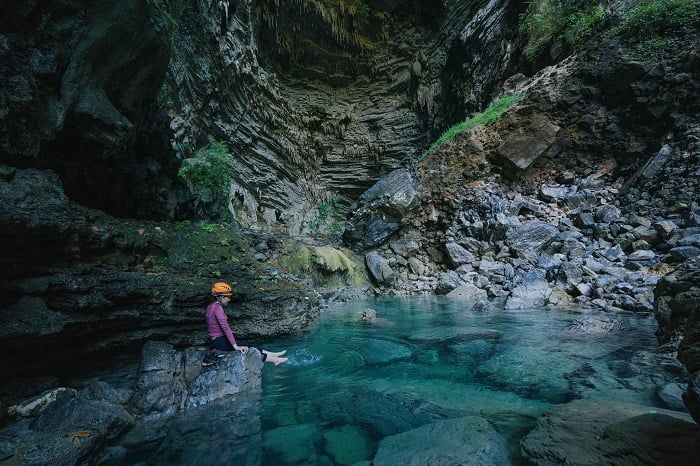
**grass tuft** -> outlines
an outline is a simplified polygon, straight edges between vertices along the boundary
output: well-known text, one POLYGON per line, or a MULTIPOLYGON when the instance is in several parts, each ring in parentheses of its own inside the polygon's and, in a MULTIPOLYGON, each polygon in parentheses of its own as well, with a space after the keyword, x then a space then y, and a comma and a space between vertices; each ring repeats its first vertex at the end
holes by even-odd
POLYGON ((490 105, 487 109, 480 113, 475 114, 470 118, 453 126, 444 132, 428 149, 423 155, 422 159, 425 159, 441 146, 446 143, 449 143, 457 134, 480 125, 487 125, 496 121, 511 107, 521 100, 523 95, 519 93, 498 99, 490 105))

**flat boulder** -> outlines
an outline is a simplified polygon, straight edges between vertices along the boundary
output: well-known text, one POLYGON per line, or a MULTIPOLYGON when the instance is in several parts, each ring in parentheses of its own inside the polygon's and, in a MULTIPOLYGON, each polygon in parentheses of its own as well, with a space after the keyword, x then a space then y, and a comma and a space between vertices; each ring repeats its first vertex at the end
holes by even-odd
POLYGON ((537 421, 536 427, 521 440, 521 452, 526 459, 538 465, 576 464, 581 465, 633 465, 646 464, 695 465, 700 454, 700 429, 687 414, 634 404, 599 400, 576 400, 566 404, 555 406, 537 421))
POLYGON ((447 293, 446 297, 453 299, 468 301, 486 300, 488 298, 488 294, 485 290, 481 289, 470 283, 462 284, 448 293, 447 293))
POLYGON ((473 416, 459 418, 438 421, 395 435, 384 438, 380 443, 372 464, 376 466, 413 465, 449 466, 454 465, 510 465, 505 441, 484 418, 473 416))
POLYGON ((471 264, 474 260, 474 256, 460 245, 454 242, 450 242, 445 245, 445 250, 447 262, 454 268, 458 267, 463 264, 471 264))
POLYGON ((543 114, 535 114, 530 116, 525 124, 519 125, 516 129, 505 134, 497 153, 501 162, 506 167, 506 174, 512 177, 529 167, 555 143, 560 127, 551 122, 543 114))

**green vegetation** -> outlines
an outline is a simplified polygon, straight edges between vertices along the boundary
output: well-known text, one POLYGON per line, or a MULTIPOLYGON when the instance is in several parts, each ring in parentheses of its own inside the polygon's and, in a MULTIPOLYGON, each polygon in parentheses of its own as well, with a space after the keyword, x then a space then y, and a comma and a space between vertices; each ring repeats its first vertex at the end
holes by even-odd
POLYGON ((230 266, 237 264, 248 253, 250 246, 245 237, 231 229, 229 225, 219 223, 182 221, 176 224, 174 230, 163 238, 162 250, 167 251, 167 262, 170 267, 184 267, 190 269, 193 265, 197 267, 197 277, 221 274, 230 266))
POLYGON ((606 13, 599 5, 600 1, 588 0, 534 0, 521 18, 520 31, 524 35, 526 44, 524 51, 525 57, 531 61, 536 59, 545 48, 553 41, 559 39, 573 49, 580 47, 593 33, 596 25, 605 19, 606 13))
POLYGON ((201 201, 208 202, 226 197, 231 179, 230 167, 229 163, 232 158, 224 142, 216 142, 208 145, 194 153, 193 157, 184 160, 178 172, 179 176, 185 180, 195 196, 201 201))
POLYGON ((438 148, 444 144, 449 142, 458 134, 464 131, 472 128, 478 125, 487 125, 496 121, 511 107, 521 100, 523 95, 519 93, 498 99, 490 105, 487 109, 480 113, 475 114, 470 118, 453 126, 444 132, 430 147, 423 155, 423 160, 430 155, 438 148))
POLYGON ((319 202, 316 207, 317 212, 316 216, 309 224, 309 229, 314 233, 322 233, 335 234, 341 231, 344 227, 344 223, 340 217, 339 213, 340 209, 340 202, 336 197, 327 202, 319 202))
POLYGON ((170 3, 166 0, 148 0, 146 2, 151 9, 150 16, 150 22, 156 32, 159 33, 163 32, 169 35, 175 30, 177 23, 170 10, 170 3))
POLYGON ((683 39, 680 37, 692 28, 697 27, 700 20, 700 0, 644 0, 626 11, 619 28, 623 36, 636 43, 636 47, 627 53, 628 57, 634 59, 649 60, 660 59, 668 53, 682 46, 683 39))
POLYGON ((696 25, 700 19, 700 0, 643 0, 637 5, 631 8, 625 13, 621 26, 622 31, 629 37, 640 38, 658 38, 659 36, 670 35, 684 31, 696 25))

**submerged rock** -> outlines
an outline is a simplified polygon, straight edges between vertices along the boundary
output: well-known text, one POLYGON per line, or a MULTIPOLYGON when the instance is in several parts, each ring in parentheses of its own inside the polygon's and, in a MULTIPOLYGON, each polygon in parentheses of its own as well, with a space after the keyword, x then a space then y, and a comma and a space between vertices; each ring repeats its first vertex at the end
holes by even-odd
POLYGON ((501 466, 510 464, 505 440, 493 428, 485 419, 474 416, 437 421, 412 430, 384 438, 380 443, 372 464, 376 466, 413 465, 426 465, 447 466, 459 464, 464 465, 488 465, 501 466))
POLYGON ((578 464, 595 465, 630 465, 649 464, 690 465, 695 464, 700 453, 700 427, 693 424, 689 416, 677 412, 627 403, 598 400, 577 400, 553 408, 537 421, 537 425, 521 442, 523 456, 537 465, 578 464))

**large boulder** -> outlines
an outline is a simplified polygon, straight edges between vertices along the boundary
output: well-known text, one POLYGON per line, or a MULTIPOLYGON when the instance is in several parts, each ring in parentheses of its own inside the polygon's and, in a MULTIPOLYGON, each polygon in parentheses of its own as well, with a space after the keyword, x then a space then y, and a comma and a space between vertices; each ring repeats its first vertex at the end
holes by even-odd
POLYGON ((460 245, 454 242, 450 242, 445 245, 446 258, 449 264, 454 268, 458 267, 463 264, 471 264, 474 260, 474 256, 460 245))
POLYGON ((523 456, 535 464, 542 465, 576 464, 581 465, 632 465, 647 464, 690 465, 695 464, 700 453, 700 428, 694 424, 689 416, 677 412, 627 403, 598 400, 576 400, 566 404, 555 406, 538 420, 536 426, 521 442, 523 456))
POLYGON ((542 271, 532 271, 525 275, 514 289, 506 302, 505 308, 509 310, 526 309, 535 309, 540 308, 546 305, 550 296, 552 291, 542 271))
POLYGON ((437 466, 462 465, 510 465, 505 441, 484 418, 473 416, 467 417, 437 421, 406 432, 384 438, 381 442, 372 464, 376 466, 411 465, 433 465, 437 466))
POLYGON ((505 135, 497 152, 500 162, 506 167, 508 175, 513 176, 529 167, 555 143, 560 127, 550 121, 543 115, 538 113, 530 116, 527 122, 505 135))
POLYGON ((372 251, 365 256, 366 265, 370 273, 370 276, 377 285, 382 285, 391 283, 394 279, 394 273, 386 260, 376 251, 372 251))
POLYGON ((700 257, 695 257, 682 263, 673 272, 661 278, 654 291, 655 298, 654 309, 656 318, 659 323, 659 329, 658 333, 663 342, 681 342, 678 346, 678 358, 685 366, 690 374, 687 391, 683 397, 686 406, 696 422, 700 423, 700 257))
POLYGON ((531 259, 536 258, 539 252, 549 244, 559 232, 558 228, 551 224, 536 220, 532 220, 524 223, 518 227, 509 231, 506 236, 506 242, 513 252, 519 257, 531 259))
POLYGON ((101 382, 96 382, 77 393, 73 391, 65 390, 58 392, 52 404, 45 409, 33 420, 23 420, 10 425, 0 432, 0 460, 4 464, 45 465, 64 465, 81 464, 94 458, 109 441, 114 439, 134 424, 134 417, 121 405, 126 401, 124 394, 101 382))
POLYGON ((343 235, 344 240, 355 250, 364 250, 377 247, 385 241, 402 226, 405 218, 419 207, 419 182, 406 169, 398 169, 381 179, 373 186, 360 196, 354 208, 354 214, 350 219, 343 235))

